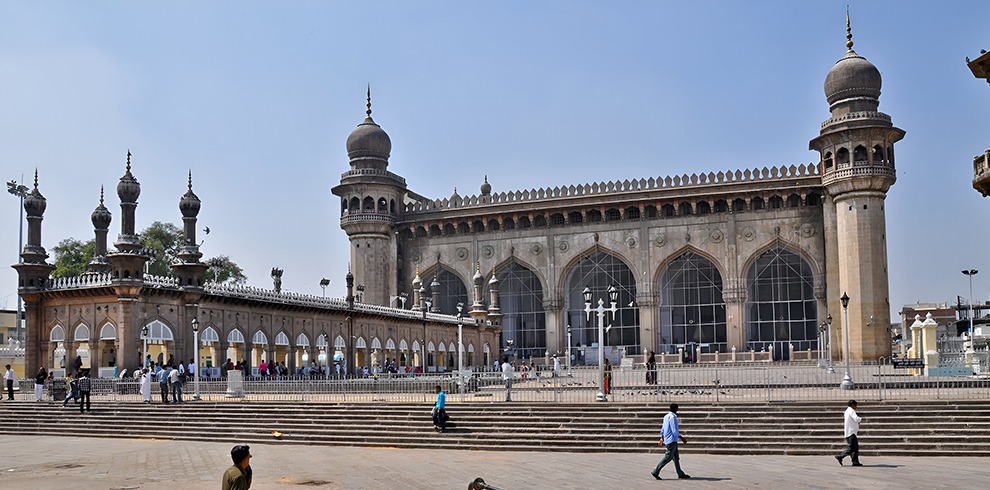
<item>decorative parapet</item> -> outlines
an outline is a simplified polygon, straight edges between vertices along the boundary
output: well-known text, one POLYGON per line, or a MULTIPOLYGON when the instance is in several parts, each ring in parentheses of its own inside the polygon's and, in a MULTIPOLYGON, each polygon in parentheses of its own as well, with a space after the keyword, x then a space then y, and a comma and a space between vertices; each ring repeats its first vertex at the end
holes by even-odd
POLYGON ((51 278, 48 284, 47 290, 59 290, 110 286, 112 279, 109 273, 89 273, 80 276, 59 278, 51 278))
POLYGON ((896 178, 896 173, 895 169, 887 166, 871 165, 857 165, 849 166, 848 163, 846 167, 841 167, 834 171, 827 172, 823 178, 823 184, 827 185, 835 181, 853 177, 877 177, 896 178))
POLYGON ((891 124, 891 117, 885 113, 874 111, 862 111, 858 112, 854 112, 831 118, 825 121, 821 125, 822 129, 837 123, 848 122, 856 120, 881 120, 891 124))
POLYGON ((179 281, 177 277, 157 276, 146 274, 143 277, 145 287, 175 289, 179 287, 179 281))
POLYGON ((340 222, 341 226, 353 223, 365 223, 369 222, 386 223, 396 223, 396 217, 387 214, 354 212, 353 214, 346 214, 340 218, 340 222))
POLYGON ((351 177, 371 176, 376 177, 386 177, 402 183, 404 185, 406 182, 404 178, 386 170, 376 169, 372 169, 352 169, 341 174, 341 180, 351 177))
POLYGON ((418 201, 405 206, 404 213, 429 212, 446 209, 464 208, 550 199, 605 195, 651 190, 682 188, 700 188, 706 186, 734 183, 779 181, 804 177, 820 176, 817 166, 812 164, 740 170, 714 173, 714 172, 659 178, 639 179, 535 189, 520 191, 495 193, 483 196, 473 196, 418 201))
MULTIPOLYGON (((326 309, 349 310, 347 300, 341 298, 325 297, 284 291, 278 292, 273 290, 247 286, 226 285, 208 281, 204 287, 205 293, 227 297, 234 297, 259 301, 280 303, 293 305, 326 309)), ((457 324, 457 316, 432 313, 425 313, 384 306, 359 303, 354 303, 353 311, 392 317, 432 321, 451 324, 457 324)), ((467 324, 473 323, 474 319, 464 318, 467 324)))

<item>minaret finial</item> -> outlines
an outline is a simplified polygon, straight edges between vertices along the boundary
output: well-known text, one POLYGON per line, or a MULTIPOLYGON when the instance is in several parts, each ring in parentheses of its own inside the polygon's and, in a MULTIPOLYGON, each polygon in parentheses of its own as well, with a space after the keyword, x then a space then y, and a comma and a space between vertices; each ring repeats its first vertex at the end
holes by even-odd
POLYGON ((480 262, 477 262, 477 272, 481 273, 480 272, 480 262))
POLYGON ((189 170, 188 183, 188 190, 191 191, 192 191, 192 184, 191 169, 189 170))
POLYGON ((849 8, 847 4, 847 32, 846 36, 847 40, 846 45, 850 53, 852 50, 853 44, 852 40, 851 27, 850 23, 849 8))
POLYGON ((101 207, 104 203, 104 186, 101 185, 100 206, 101 204, 101 207))
POLYGON ((127 161, 126 170, 129 172, 131 169, 130 158, 131 160, 131 153, 128 148, 127 157, 127 161))
POLYGON ((38 170, 36 167, 35 171, 34 184, 34 190, 37 191, 38 189, 38 170))
POLYGON ((371 118, 370 117, 372 113, 371 106, 370 84, 369 82, 367 92, 367 109, 366 111, 367 117, 371 118))

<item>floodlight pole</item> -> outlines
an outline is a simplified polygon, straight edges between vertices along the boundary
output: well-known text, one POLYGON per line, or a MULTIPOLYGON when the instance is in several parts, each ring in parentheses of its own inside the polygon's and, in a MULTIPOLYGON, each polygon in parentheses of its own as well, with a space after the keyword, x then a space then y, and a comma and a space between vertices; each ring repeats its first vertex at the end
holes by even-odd
POLYGON ((194 364, 194 382, 195 392, 193 400, 200 401, 200 382, 199 378, 200 362, 200 346, 198 338, 199 322, 197 318, 193 318, 191 322, 194 338, 194 348, 195 352, 194 357, 195 361, 194 364))

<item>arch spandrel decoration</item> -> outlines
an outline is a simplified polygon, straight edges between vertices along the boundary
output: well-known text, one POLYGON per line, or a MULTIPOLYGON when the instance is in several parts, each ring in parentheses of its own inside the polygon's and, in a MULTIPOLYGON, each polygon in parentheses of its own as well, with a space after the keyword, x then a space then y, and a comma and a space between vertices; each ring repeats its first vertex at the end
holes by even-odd
POLYGON ((113 324, 109 322, 103 324, 100 330, 100 340, 116 340, 116 336, 117 332, 113 324))

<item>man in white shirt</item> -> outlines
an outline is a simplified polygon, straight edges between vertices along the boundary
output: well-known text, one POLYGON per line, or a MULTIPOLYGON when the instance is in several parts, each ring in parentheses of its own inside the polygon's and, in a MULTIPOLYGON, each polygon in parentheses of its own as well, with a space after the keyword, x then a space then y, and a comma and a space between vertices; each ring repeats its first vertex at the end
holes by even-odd
POLYGON ((856 413, 857 403, 855 400, 850 400, 847 408, 844 414, 844 433, 847 443, 846 449, 840 454, 835 456, 841 467, 844 456, 851 456, 852 466, 863 466, 859 460, 858 432, 859 428, 859 422, 863 419, 856 413))
POLYGON ((555 355, 553 357, 553 375, 559 377, 561 374, 561 366, 559 358, 555 355))
POLYGON ((502 365, 503 379, 505 383, 506 394, 505 395, 505 401, 510 403, 511 399, 511 388, 514 376, 514 371, 513 366, 514 362, 509 362, 507 357, 503 359, 502 365))
POLYGON ((195 375, 195 364, 192 358, 188 364, 187 374, 188 373, 191 375, 195 375))
POLYGON ((5 367, 6 371, 4 377, 6 384, 8 396, 7 400, 14 400, 13 393, 13 383, 15 378, 15 374, 13 370, 8 363, 5 367))
MULTIPOLYGON (((182 403, 182 394, 180 378, 180 371, 177 369, 170 369, 168 376, 168 380, 171 387, 172 403, 182 403)), ((179 366, 182 366, 180 362, 179 366)))

